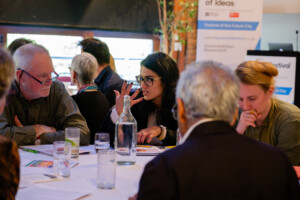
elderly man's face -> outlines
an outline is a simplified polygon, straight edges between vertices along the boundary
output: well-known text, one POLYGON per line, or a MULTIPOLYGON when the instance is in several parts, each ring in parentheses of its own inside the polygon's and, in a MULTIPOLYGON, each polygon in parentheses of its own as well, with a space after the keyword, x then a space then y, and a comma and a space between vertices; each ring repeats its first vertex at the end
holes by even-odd
POLYGON ((25 99, 30 100, 36 99, 42 97, 46 97, 49 95, 52 82, 53 81, 47 81, 47 83, 43 84, 43 85, 33 78, 32 79, 31 75, 37 79, 42 82, 51 79, 51 73, 54 71, 51 58, 45 53, 38 53, 36 54, 35 54, 31 62, 30 66, 27 66, 23 68, 26 72, 30 74, 30 76, 27 74, 19 70, 18 74, 22 73, 22 74, 21 78, 19 75, 20 86, 21 92, 25 99))

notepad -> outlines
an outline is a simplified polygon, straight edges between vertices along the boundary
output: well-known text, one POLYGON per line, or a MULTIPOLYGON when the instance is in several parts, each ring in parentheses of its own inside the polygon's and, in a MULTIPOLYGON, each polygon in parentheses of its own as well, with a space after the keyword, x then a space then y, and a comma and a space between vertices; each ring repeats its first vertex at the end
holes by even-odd
POLYGON ((138 145, 136 149, 137 155, 138 156, 153 156, 158 155, 158 154, 163 152, 164 150, 159 148, 155 146, 147 145, 138 145))
POLYGON ((71 190, 59 189, 41 186, 34 185, 34 186, 19 190, 16 196, 16 200, 22 200, 24 196, 31 196, 33 193, 32 199, 43 200, 54 200, 52 199, 59 200, 70 200, 79 199, 89 195, 92 191, 79 190, 81 191, 71 190))

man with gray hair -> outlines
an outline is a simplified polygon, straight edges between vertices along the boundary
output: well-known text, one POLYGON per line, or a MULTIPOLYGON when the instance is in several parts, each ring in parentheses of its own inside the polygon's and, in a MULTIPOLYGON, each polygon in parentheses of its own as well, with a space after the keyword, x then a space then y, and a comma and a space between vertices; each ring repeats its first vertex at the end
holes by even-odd
POLYGON ((76 127, 80 128, 80 145, 89 145, 89 130, 85 120, 81 114, 76 104, 67 92, 62 83, 56 81, 58 76, 54 70, 51 58, 47 50, 42 46, 34 44, 26 44, 17 49, 13 57, 16 69, 16 80, 11 84, 15 94, 10 97, 11 98, 0 117, 0 131, 2 135, 16 141, 18 145, 29 145, 34 144, 39 138, 42 144, 51 144, 55 141, 65 139, 64 130, 67 127, 76 127))
POLYGON ((237 103, 239 91, 238 80, 232 72, 225 68, 221 64, 210 61, 191 65, 182 72, 176 89, 177 105, 178 109, 174 114, 178 120, 181 137, 180 145, 159 155, 147 164, 141 179, 137 199, 244 199, 300 199, 300 190, 298 180, 292 167, 284 153, 274 148, 237 134, 235 130, 230 124, 233 120, 237 109, 237 103))

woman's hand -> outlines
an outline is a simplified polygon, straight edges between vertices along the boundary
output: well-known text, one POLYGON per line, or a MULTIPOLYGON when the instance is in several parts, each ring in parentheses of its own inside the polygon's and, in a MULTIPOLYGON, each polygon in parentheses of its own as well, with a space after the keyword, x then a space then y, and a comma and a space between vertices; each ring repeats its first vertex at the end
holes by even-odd
MULTIPOLYGON (((125 95, 129 95, 131 88, 133 84, 134 83, 129 83, 131 84, 127 85, 127 81, 124 81, 121 90, 121 95, 118 91, 114 90, 116 97, 116 110, 119 116, 122 113, 123 109, 124 97, 125 95)), ((139 98, 134 100, 134 99, 138 94, 140 91, 140 89, 138 89, 130 96, 131 102, 131 106, 135 105, 137 103, 141 102, 143 99, 143 97, 139 98)))
POLYGON ((257 112, 253 110, 246 110, 241 113, 239 122, 237 126, 236 131, 240 134, 244 134, 244 133, 248 126, 256 127, 255 122, 257 120, 258 116, 257 112))
POLYGON ((137 133, 137 142, 138 144, 142 144, 146 142, 146 143, 150 143, 153 137, 156 137, 160 135, 162 130, 161 127, 157 126, 153 126, 145 129, 143 129, 137 133))

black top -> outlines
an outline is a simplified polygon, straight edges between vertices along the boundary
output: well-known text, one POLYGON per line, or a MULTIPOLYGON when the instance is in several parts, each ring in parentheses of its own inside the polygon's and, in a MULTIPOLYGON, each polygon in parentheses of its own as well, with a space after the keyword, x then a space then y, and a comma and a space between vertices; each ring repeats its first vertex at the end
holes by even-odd
POLYGON ((102 92, 96 91, 90 91, 86 92, 83 92, 72 96, 72 97, 77 104, 79 108, 81 113, 86 120, 91 133, 90 136, 90 144, 94 144, 94 137, 98 127, 101 123, 104 118, 107 114, 109 110, 109 104, 105 96, 102 92))
MULTIPOLYGON (((166 146, 175 145, 176 143, 176 133, 178 126, 178 125, 177 121, 173 118, 171 110, 168 110, 164 115, 162 119, 158 121, 155 122, 159 123, 156 125, 162 125, 166 127, 166 135, 165 139, 162 140, 163 145, 166 146)), ((133 106, 132 105, 131 111, 137 122, 138 127, 138 131, 143 130, 141 129, 146 129, 148 124, 148 118, 151 113, 150 110, 146 110, 146 106, 150 106, 149 101, 143 101, 133 106)))
MULTIPOLYGON (((177 144, 176 143, 176 133, 178 125, 177 122, 172 116, 171 110, 170 110, 165 113, 165 114, 163 119, 158 122, 158 125, 162 125, 166 127, 166 137, 162 140, 163 146, 168 146, 177 144)), ((132 114, 136 120, 137 122, 137 131, 147 128, 148 120, 148 119, 150 112, 145 109, 145 105, 146 106, 150 105, 148 104, 150 103, 145 100, 141 102, 132 106, 131 110, 132 114)), ((111 147, 114 147, 115 135, 115 125, 111 120, 110 116, 111 112, 110 111, 99 128, 99 131, 109 132, 110 136, 110 139, 111 147)))
POLYGON ((121 91, 121 86, 122 88, 123 81, 117 73, 112 70, 110 66, 108 66, 104 68, 95 80, 94 82, 97 84, 98 88, 99 91, 103 93, 106 97, 111 108, 114 104, 115 106, 115 94, 113 90, 121 91))

